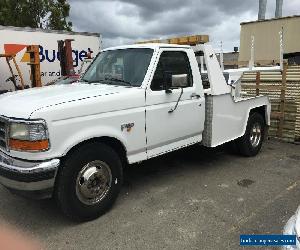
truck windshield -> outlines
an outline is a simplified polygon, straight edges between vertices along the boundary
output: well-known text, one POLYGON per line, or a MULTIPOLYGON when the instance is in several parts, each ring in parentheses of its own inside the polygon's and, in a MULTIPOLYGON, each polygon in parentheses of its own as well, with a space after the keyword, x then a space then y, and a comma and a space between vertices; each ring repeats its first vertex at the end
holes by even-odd
POLYGON ((144 48, 135 48, 131 49, 109 50, 103 52, 99 55, 88 69, 82 78, 83 81, 90 83, 97 83, 117 85, 121 85, 139 87, 142 83, 146 74, 148 68, 153 54, 153 50, 144 48))

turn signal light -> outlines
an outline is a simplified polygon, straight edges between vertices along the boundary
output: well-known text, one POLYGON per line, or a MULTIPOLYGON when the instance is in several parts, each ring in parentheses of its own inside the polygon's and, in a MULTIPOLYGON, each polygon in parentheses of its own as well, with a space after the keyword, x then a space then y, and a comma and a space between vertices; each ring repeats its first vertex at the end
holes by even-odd
POLYGON ((32 141, 27 141, 12 139, 10 139, 9 142, 9 148, 13 150, 20 151, 44 151, 49 149, 49 142, 48 140, 32 141))

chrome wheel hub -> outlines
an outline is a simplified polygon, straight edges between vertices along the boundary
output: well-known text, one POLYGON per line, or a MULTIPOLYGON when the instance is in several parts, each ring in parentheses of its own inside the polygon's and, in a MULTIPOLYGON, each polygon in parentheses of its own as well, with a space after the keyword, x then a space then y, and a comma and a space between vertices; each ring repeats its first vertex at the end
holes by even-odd
POLYGON ((255 123, 252 128, 250 132, 250 142, 253 147, 257 147, 259 145, 262 138, 262 132, 261 125, 259 123, 255 123))
POLYGON ((87 205, 93 205, 99 203, 107 194, 111 187, 112 182, 112 178, 111 171, 108 165, 102 161, 96 160, 85 165, 79 173, 76 182, 76 195, 80 201, 87 205))

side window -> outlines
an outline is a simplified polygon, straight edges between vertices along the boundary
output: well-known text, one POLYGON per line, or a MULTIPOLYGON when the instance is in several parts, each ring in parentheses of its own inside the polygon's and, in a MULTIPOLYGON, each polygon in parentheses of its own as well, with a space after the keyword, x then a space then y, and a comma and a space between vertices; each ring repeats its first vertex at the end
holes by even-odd
POLYGON ((176 75, 187 74, 187 87, 191 87, 193 84, 193 79, 190 65, 189 60, 185 52, 177 51, 166 51, 161 54, 160 59, 155 72, 151 85, 151 90, 155 91, 164 90, 172 85, 172 75, 176 75))
POLYGON ((198 63, 199 70, 201 75, 202 84, 204 89, 208 89, 210 88, 210 84, 208 75, 207 71, 207 67, 203 51, 198 51, 194 53, 196 54, 195 55, 198 63))

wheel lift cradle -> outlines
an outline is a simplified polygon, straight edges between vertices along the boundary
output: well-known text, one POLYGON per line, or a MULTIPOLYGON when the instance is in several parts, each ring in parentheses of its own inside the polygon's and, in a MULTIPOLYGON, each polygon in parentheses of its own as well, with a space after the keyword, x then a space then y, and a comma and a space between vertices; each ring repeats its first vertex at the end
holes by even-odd
POLYGON ((264 116, 266 125, 270 127, 270 121, 271 105, 265 105, 270 103, 268 97, 261 95, 256 97, 242 98, 240 96, 239 80, 232 84, 227 83, 213 49, 212 46, 204 44, 199 44, 192 47, 197 57, 200 56, 200 65, 199 70, 201 74, 207 74, 210 88, 204 89, 205 101, 206 108, 205 121, 202 144, 208 147, 215 147, 230 141, 234 138, 242 137, 246 131, 247 123, 251 110, 260 109, 264 116), (204 65, 206 66, 206 70, 204 70, 204 65))

